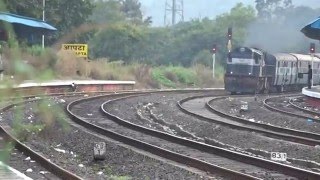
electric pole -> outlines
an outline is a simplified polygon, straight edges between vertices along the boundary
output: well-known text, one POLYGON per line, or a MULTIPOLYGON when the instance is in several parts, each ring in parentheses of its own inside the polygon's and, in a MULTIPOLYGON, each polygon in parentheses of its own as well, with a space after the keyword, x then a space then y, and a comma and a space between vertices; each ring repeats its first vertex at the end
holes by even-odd
MULTIPOLYGON (((45 21, 45 6, 46 0, 43 0, 42 5, 43 10, 42 13, 42 20, 45 21)), ((42 46, 43 50, 45 46, 45 37, 46 36, 42 35, 42 46)))
POLYGON ((165 8, 164 25, 166 26, 170 25, 174 25, 177 23, 177 19, 180 23, 180 21, 184 21, 184 5, 183 0, 166 0, 165 8), (171 15, 171 19, 169 17, 167 16, 171 15), (171 4, 168 2, 172 1, 171 4), (179 19, 176 18, 178 17, 179 19), (171 21, 170 23, 170 19, 171 21))

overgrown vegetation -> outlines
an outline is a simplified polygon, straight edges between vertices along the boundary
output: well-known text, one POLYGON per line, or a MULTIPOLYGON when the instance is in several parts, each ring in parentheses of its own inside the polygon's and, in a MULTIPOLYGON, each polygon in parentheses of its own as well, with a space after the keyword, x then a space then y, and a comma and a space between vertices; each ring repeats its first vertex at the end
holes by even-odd
MULTIPOLYGON (((58 33, 46 37, 46 44, 56 49, 49 48, 43 49, 39 46, 27 46, 23 43, 18 43, 13 39, 7 44, 9 48, 4 56, 5 62, 5 74, 9 77, 14 76, 18 81, 26 79, 48 79, 52 78, 67 79, 127 80, 136 80, 139 87, 144 88, 210 86, 217 84, 222 84, 223 69, 227 52, 226 43, 227 45, 226 32, 229 27, 233 27, 233 46, 248 45, 253 44, 252 40, 262 37, 250 37, 252 26, 258 24, 261 32, 265 25, 276 27, 283 22, 290 25, 291 29, 312 18, 320 10, 304 7, 304 11, 309 12, 306 16, 295 19, 296 23, 292 24, 290 19, 301 11, 301 7, 294 7, 291 1, 283 0, 276 0, 256 1, 256 8, 239 3, 228 12, 213 18, 194 19, 190 21, 180 23, 171 27, 151 27, 152 18, 144 16, 141 10, 141 3, 137 0, 108 0, 82 1, 78 5, 76 1, 56 0, 47 2, 47 12, 46 20, 58 29, 58 33), (67 52, 59 52, 61 43, 76 43, 89 43, 89 60, 78 58, 67 52), (213 44, 217 44, 218 51, 216 61, 215 78, 212 78, 211 72, 212 62, 210 50, 213 44), (67 16, 63 14, 72 6, 73 11, 67 16), (11 60, 20 59, 23 64, 11 60), (26 75, 27 71, 36 72, 26 75)), ((39 0, 33 0, 22 5, 18 0, 11 1, 3 0, 8 11, 37 18, 41 17, 42 5, 39 0)), ((302 42, 288 43, 287 47, 282 48, 288 51, 303 52, 306 48, 301 47, 302 42)))

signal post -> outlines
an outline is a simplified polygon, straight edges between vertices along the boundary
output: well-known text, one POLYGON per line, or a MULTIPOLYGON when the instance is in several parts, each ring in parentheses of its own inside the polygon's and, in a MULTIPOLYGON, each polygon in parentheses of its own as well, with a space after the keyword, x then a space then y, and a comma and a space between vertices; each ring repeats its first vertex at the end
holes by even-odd
POLYGON ((212 70, 213 78, 215 78, 215 62, 216 58, 217 46, 218 45, 214 44, 212 50, 212 54, 213 52, 212 57, 212 70))
POLYGON ((312 89, 310 88, 313 87, 313 73, 314 65, 313 60, 314 62, 315 48, 315 43, 311 43, 310 45, 310 49, 311 59, 312 57, 311 62, 311 66, 310 68, 310 64, 308 68, 309 68, 308 73, 308 89, 312 89))

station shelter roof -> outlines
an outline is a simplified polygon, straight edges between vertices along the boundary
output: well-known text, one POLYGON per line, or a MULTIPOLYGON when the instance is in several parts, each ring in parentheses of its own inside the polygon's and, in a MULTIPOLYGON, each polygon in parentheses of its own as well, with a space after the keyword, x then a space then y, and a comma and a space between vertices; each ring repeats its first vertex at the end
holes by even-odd
POLYGON ((0 21, 4 21, 8 23, 14 24, 18 24, 27 26, 35 28, 39 28, 45 30, 52 31, 56 31, 57 29, 44 21, 33 18, 18 15, 4 12, 0 12, 0 21))

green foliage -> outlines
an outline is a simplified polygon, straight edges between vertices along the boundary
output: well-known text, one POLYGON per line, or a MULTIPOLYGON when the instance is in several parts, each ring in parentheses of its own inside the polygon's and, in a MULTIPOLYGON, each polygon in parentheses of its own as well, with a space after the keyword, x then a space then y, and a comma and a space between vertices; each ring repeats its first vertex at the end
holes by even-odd
POLYGON ((135 24, 141 24, 143 22, 143 18, 141 10, 141 2, 140 4, 139 0, 120 0, 121 6, 121 11, 124 13, 127 20, 135 24))
MULTIPOLYGON (((245 6, 239 2, 231 11, 220 16, 213 20, 206 18, 201 20, 197 19, 187 22, 181 23, 173 27, 158 27, 158 28, 133 25, 132 23, 119 23, 111 25, 95 34, 95 36, 90 42, 91 52, 92 58, 105 57, 111 60, 122 60, 126 63, 134 62, 140 62, 155 65, 182 65, 188 67, 195 63, 201 63, 206 65, 210 65, 211 59, 209 50, 211 49, 213 43, 218 44, 218 60, 221 65, 225 59, 226 49, 226 31, 229 26, 233 26, 235 36, 234 41, 234 45, 243 44, 245 38, 247 26, 255 19, 255 10, 250 6, 245 6)), ((127 1, 128 4, 133 3, 133 1, 127 1)), ((135 10, 140 6, 137 4, 135 10)))
POLYGON ((261 19, 269 22, 274 19, 277 20, 278 20, 279 16, 284 12, 282 11, 293 8, 292 1, 293 0, 256 0, 256 8, 258 12, 258 17, 261 19))
POLYGON ((143 42, 144 36, 143 29, 135 25, 127 24, 114 24, 105 29, 104 29, 97 33, 95 37, 90 41, 90 47, 91 55, 96 58, 103 57, 108 57, 112 60, 125 60, 125 62, 129 62, 134 60, 137 52, 141 51, 141 43, 143 42))
POLYGON ((159 83, 160 84, 166 87, 176 88, 174 87, 176 87, 175 83, 168 79, 165 75, 165 69, 160 67, 161 68, 156 68, 152 70, 152 79, 153 79, 159 83))
POLYGON ((121 12, 121 5, 119 1, 117 0, 110 0, 106 1, 102 0, 98 0, 94 3, 95 7, 91 16, 89 17, 90 21, 91 21, 98 24, 111 24, 125 21, 125 17, 124 13, 121 12))
POLYGON ((168 66, 170 67, 166 68, 166 71, 172 72, 178 77, 178 81, 179 83, 191 85, 195 83, 196 79, 196 75, 192 70, 184 68, 179 66, 174 67, 172 66, 168 66))
POLYGON ((192 69, 188 69, 180 66, 170 66, 166 67, 162 66, 163 67, 154 68, 152 71, 152 78, 156 81, 163 86, 168 87, 175 88, 181 86, 190 86, 194 85, 197 80, 196 74, 192 69))
POLYGON ((192 63, 193 64, 200 64, 204 65, 208 67, 212 66, 212 55, 210 51, 208 50, 203 50, 201 51, 197 54, 196 55, 193 60, 192 63))
MULTIPOLYGON (((91 0, 46 0, 45 20, 54 26, 58 29, 57 33, 47 38, 47 43, 52 43, 62 36, 70 32, 74 28, 78 27, 83 24, 87 22, 88 18, 92 13, 94 7, 91 0)), ((21 15, 35 18, 42 19, 43 3, 42 5, 43 0, 27 0, 29 1, 21 0, 1 0, 5 4, 1 7, 3 11, 7 11, 21 15)))

